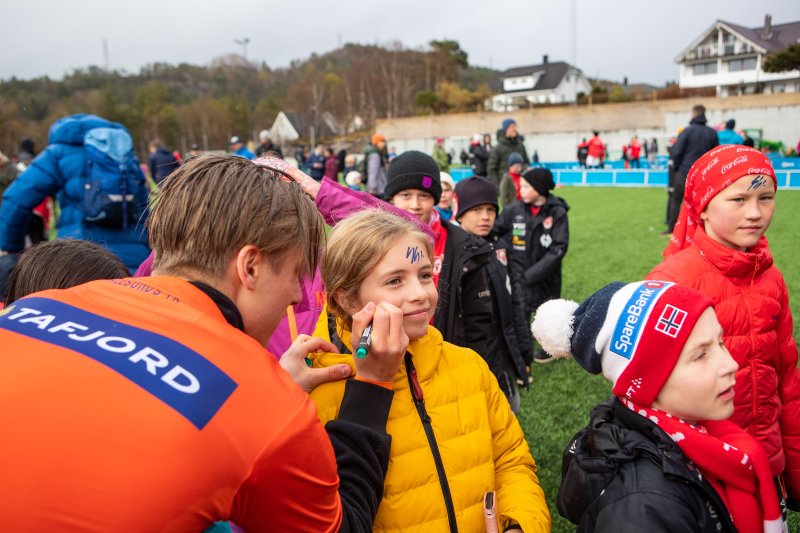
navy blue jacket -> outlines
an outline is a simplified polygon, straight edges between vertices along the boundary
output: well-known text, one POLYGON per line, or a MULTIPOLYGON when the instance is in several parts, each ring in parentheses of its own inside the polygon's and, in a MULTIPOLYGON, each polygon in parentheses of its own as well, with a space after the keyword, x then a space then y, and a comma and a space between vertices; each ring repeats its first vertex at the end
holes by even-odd
POLYGON ((681 132, 671 152, 673 163, 673 169, 686 175, 695 161, 708 151, 715 147, 719 144, 717 133, 714 129, 706 125, 707 119, 703 113, 691 119, 689 126, 681 132))
POLYGON ((569 207, 566 201, 559 197, 551 194, 536 217, 532 214, 531 207, 522 201, 518 201, 503 209, 495 223, 494 230, 508 245, 511 255, 509 259, 513 266, 510 270, 512 285, 512 291, 524 296, 526 313, 530 314, 546 301, 560 297, 562 281, 562 262, 569 246, 569 229, 567 213, 569 207))
POLYGON ((173 154, 163 147, 161 147, 149 155, 148 162, 149 169, 154 181, 158 184, 180 165, 180 164, 173 154))
POLYGON ((325 156, 316 154, 317 153, 312 152, 307 162, 309 169, 308 173, 310 177, 311 177, 317 181, 321 181, 324 176, 325 156), (319 167, 315 166, 315 165, 319 164, 319 167))
MULTIPOLYGON (((118 256, 127 267, 134 271, 149 254, 147 235, 144 224, 148 213, 146 209, 138 225, 132 225, 125 229, 117 229, 85 224, 83 209, 84 187, 88 179, 86 151, 83 146, 84 135, 90 130, 99 127, 125 129, 121 124, 113 123, 94 115, 78 114, 60 119, 51 126, 49 134, 49 146, 37 156, 27 170, 14 181, 5 192, 0 207, 0 250, 11 252, 21 252, 33 208, 49 196, 56 196, 61 209, 58 224, 58 236, 89 240, 103 245, 118 256)), ((137 178, 137 185, 131 192, 135 193, 135 203, 146 205, 148 200, 144 174, 139 170, 137 178)))

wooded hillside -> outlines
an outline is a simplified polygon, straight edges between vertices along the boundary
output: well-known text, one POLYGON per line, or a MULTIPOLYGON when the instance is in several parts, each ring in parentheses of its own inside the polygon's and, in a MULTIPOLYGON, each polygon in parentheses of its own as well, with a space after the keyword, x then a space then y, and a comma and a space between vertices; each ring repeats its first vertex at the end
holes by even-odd
POLYGON ((46 146, 48 128, 59 117, 76 113, 91 113, 125 124, 130 130, 142 155, 147 141, 156 137, 163 139, 169 147, 180 149, 193 142, 211 149, 226 149, 228 137, 234 134, 249 138, 271 125, 278 111, 322 113, 328 111, 342 124, 349 124, 359 115, 369 129, 376 118, 387 118, 434 112, 439 113, 476 110, 489 94, 488 80, 495 72, 489 69, 469 67, 467 55, 456 41, 433 41, 423 50, 408 49, 399 43, 384 46, 349 44, 329 53, 294 62, 287 68, 275 69, 247 62, 239 54, 216 58, 209 66, 153 64, 134 74, 91 67, 75 71, 58 81, 45 77, 29 80, 10 79, 0 82, 0 149, 10 155, 17 154, 19 140, 25 136, 33 138, 39 150, 46 146))

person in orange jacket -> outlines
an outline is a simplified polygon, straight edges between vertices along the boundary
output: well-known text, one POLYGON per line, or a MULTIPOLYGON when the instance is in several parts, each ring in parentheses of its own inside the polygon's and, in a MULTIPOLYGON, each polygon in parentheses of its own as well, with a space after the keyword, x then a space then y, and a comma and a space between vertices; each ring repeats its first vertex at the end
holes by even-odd
POLYGON ((278 363, 264 347, 288 305, 300 299, 299 278, 316 267, 325 226, 312 201, 280 169, 266 168, 241 157, 209 154, 187 161, 164 184, 147 227, 156 257, 152 277, 94 281, 80 286, 31 294, 0 310, 0 419, 6 428, 0 462, 4 480, 0 493, 0 509, 5 527, 15 531, 200 531, 220 520, 229 520, 248 531, 370 531, 383 489, 391 440, 384 430, 394 392, 380 385, 396 374, 408 343, 394 332, 403 315, 389 306, 368 305, 353 317, 357 333, 373 320, 375 333, 385 341, 357 364, 359 378, 347 382, 338 418, 323 427, 306 392, 322 381, 350 374, 344 365, 320 371, 308 368, 303 360, 311 351, 332 349, 331 344, 302 335, 278 363))

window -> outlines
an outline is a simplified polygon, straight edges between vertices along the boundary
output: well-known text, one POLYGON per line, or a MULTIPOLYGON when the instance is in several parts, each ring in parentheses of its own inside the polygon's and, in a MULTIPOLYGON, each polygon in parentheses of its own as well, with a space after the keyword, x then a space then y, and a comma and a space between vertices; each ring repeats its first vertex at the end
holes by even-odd
POLYGON ((731 34, 726 34, 724 40, 724 55, 733 55, 734 49, 735 37, 731 34))
POLYGON ((739 59, 731 60, 727 62, 728 70, 730 72, 748 70, 754 70, 756 67, 756 58, 748 58, 744 59, 739 59))
POLYGON ((717 72, 717 62, 709 62, 703 63, 696 64, 692 66, 692 71, 694 75, 700 75, 713 74, 717 72))

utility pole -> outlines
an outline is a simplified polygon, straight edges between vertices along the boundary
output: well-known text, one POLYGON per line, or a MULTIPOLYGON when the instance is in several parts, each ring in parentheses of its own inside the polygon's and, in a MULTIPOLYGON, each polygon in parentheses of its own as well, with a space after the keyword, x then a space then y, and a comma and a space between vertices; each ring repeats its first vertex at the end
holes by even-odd
POLYGON ((574 70, 571 76, 572 93, 575 99, 573 105, 578 105, 577 88, 576 86, 578 73, 577 58, 577 28, 576 21, 577 11, 576 4, 577 0, 571 0, 570 4, 571 18, 570 22, 571 44, 570 46, 571 50, 571 57, 572 65, 574 70))
POLYGON ((104 68, 104 69, 107 73, 110 69, 110 60, 109 55, 108 44, 107 39, 104 38, 102 42, 103 46, 104 68))
POLYGON ((246 62, 247 60, 247 47, 250 41, 251 40, 247 37, 244 38, 240 40, 238 39, 234 39, 234 42, 238 45, 242 47, 242 54, 246 62))
POLYGON ((573 66, 577 67, 577 30, 576 21, 577 13, 576 0, 570 0, 570 38, 571 36, 570 51, 571 59, 573 66))

